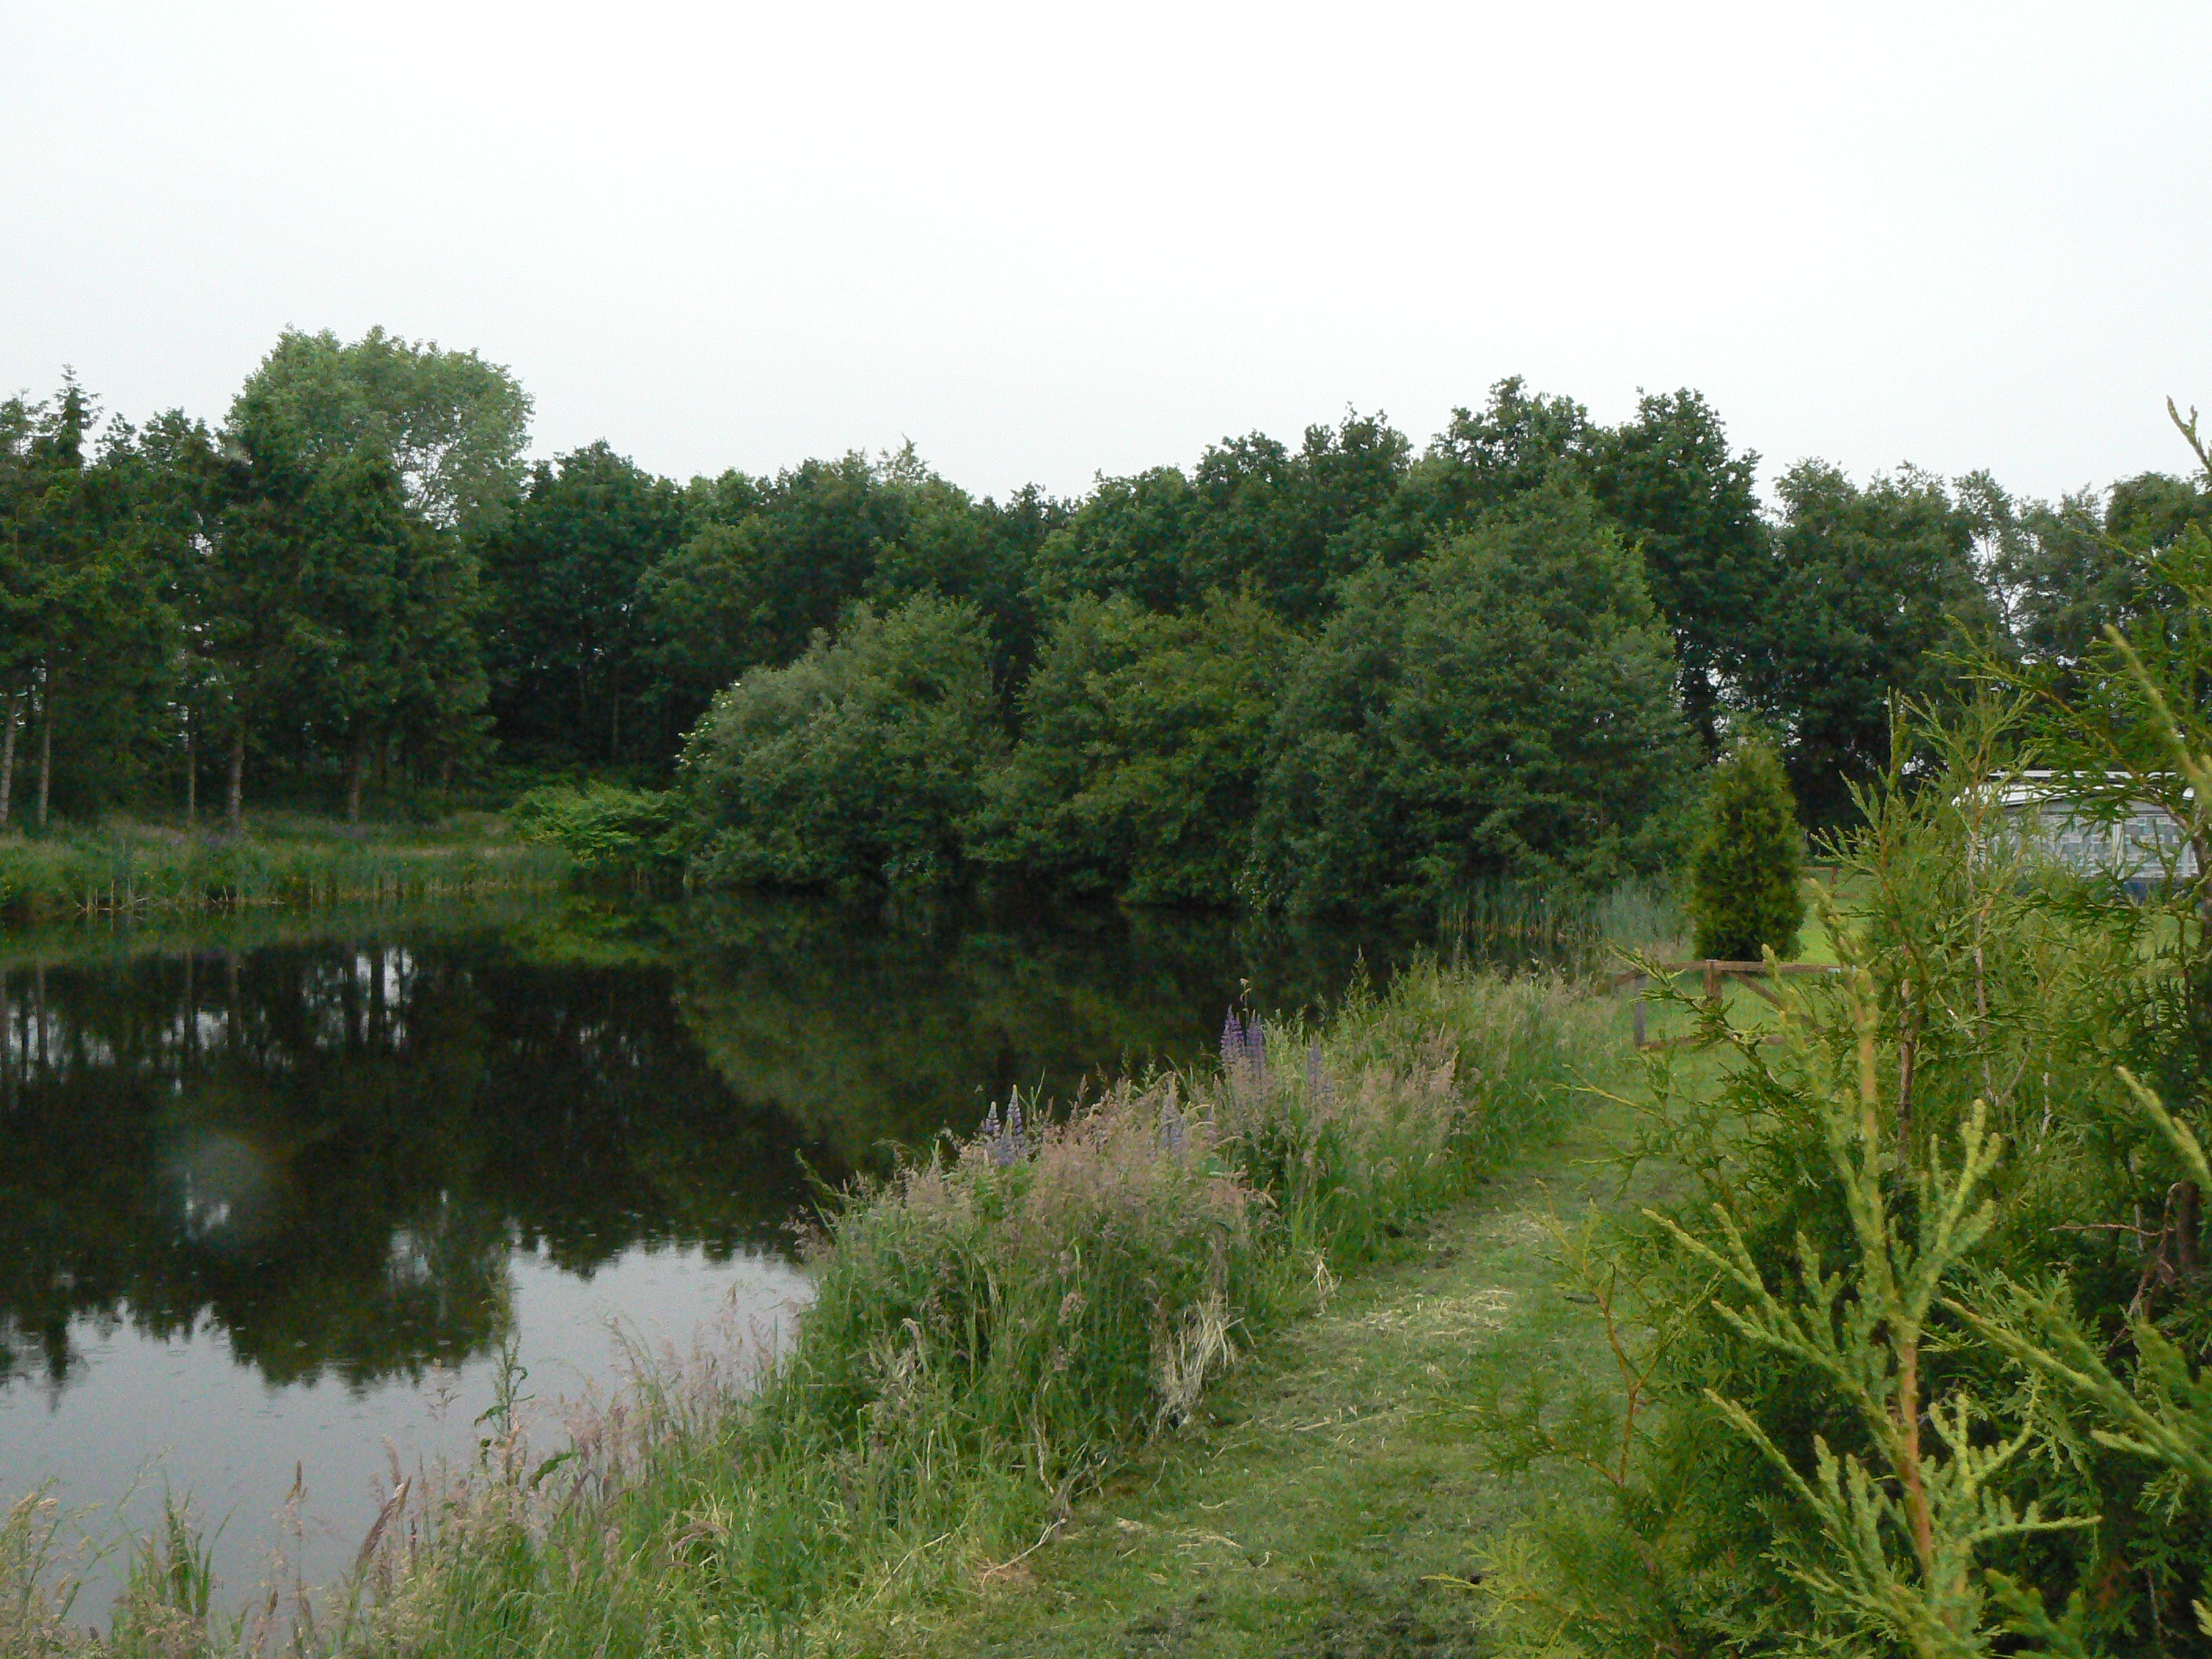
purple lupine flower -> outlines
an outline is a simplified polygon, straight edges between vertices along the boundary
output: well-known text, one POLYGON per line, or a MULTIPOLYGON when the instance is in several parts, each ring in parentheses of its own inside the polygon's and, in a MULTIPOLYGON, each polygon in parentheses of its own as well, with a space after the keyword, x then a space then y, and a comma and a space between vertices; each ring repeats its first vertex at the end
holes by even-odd
POLYGON ((994 1102, 984 1122, 982 1132, 988 1156, 995 1166, 1004 1167, 1012 1161, 1014 1153, 1000 1120, 998 1106, 994 1102))
POLYGON ((1181 1158, 1186 1145, 1186 1126, 1174 1100, 1170 1098, 1164 1103, 1160 1120, 1161 1146, 1172 1156, 1181 1158))
POLYGON ((1027 1157, 1028 1149, 1018 1090, 1011 1092, 1006 1118, 1009 1148, 1007 1162, 1027 1157))
POLYGON ((1222 1037, 1223 1067, 1225 1079, 1232 1090, 1264 1087, 1266 1079, 1265 1028, 1257 1014, 1242 1018, 1233 1006, 1228 1011, 1222 1037))

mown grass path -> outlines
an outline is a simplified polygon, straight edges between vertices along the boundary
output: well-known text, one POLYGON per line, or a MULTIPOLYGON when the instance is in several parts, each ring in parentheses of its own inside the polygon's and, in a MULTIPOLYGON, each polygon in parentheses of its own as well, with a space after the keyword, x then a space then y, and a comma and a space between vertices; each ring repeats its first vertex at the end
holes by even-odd
POLYGON ((1026 1558, 988 1576, 973 1603, 931 1623, 877 1631, 871 1651, 921 1656, 1292 1656, 1340 1659, 1479 1655, 1474 1595, 1436 1579, 1466 1577, 1478 1565, 1486 1536, 1564 1492, 1540 1484, 1506 1484, 1481 1474, 1449 1407, 1484 1367, 1556 1363, 1613 1375, 1595 1313, 1557 1286, 1549 1219, 1620 1201, 1616 1173, 1599 1162, 1625 1129, 1625 1110, 1596 1104, 1552 1144, 1531 1149, 1395 1261, 1341 1286, 1323 1314, 1254 1356, 1214 1394, 1206 1420, 1155 1448, 1135 1470, 1079 1504, 1057 1534, 1026 1558))

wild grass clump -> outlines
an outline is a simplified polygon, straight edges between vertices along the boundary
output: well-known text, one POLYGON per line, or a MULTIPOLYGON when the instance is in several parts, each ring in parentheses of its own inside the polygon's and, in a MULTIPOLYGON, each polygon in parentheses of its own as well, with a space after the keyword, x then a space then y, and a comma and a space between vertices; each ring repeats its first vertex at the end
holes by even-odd
POLYGON ((40 1489, 18 1497, 0 1516, 0 1654, 27 1659, 43 1659, 71 1652, 77 1646, 78 1627, 70 1622, 77 1581, 58 1570, 62 1558, 59 1505, 49 1490, 40 1489))
POLYGON ((1310 1025, 1231 1015, 1219 1068, 1125 1080, 1056 1113, 1014 1097, 969 1138, 947 1137, 890 1176, 826 1202, 809 1242, 817 1291, 787 1341, 769 1333, 641 1370, 627 1390, 537 1430, 510 1399, 495 1415, 475 1465, 395 1478, 352 1583, 323 1597, 314 1650, 401 1654, 799 1653, 846 1651, 856 1631, 988 1583, 1054 1533, 1077 1495, 1200 1409, 1208 1382, 1326 1297, 1340 1272, 1389 1249, 1427 1212, 1462 1195, 1504 1146, 1558 1120, 1583 1069, 1612 1052, 1596 1006, 1559 981, 1528 976, 1509 982, 1422 963, 1378 994, 1358 988, 1334 1019, 1310 1025))
POLYGON ((0 915, 12 922, 71 916, 210 912, 252 907, 376 902, 462 896, 555 884, 568 868, 562 855, 549 847, 407 846, 337 836, 270 839, 118 831, 30 839, 0 838, 0 915))
POLYGON ((1468 889, 1438 913, 1438 937, 1449 960, 1462 963, 1488 964, 1508 969, 1528 967, 1579 977, 1615 966, 1618 951, 1646 951, 1663 956, 1682 955, 1689 930, 1678 896, 1662 878, 1633 878, 1597 894, 1570 887, 1495 882, 1468 889))

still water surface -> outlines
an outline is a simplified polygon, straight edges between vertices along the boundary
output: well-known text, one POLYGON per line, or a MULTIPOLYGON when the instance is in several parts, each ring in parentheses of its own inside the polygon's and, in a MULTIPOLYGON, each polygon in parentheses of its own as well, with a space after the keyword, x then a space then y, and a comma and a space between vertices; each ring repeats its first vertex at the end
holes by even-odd
MULTIPOLYGON (((491 908, 232 923, 190 933, 72 930, 0 939, 0 1501, 46 1481, 93 1534, 148 1525, 172 1492, 222 1528, 215 1565, 234 1601, 252 1593, 280 1535, 270 1517, 299 1476, 308 1580, 342 1573, 393 1467, 468 1450, 507 1349, 537 1396, 574 1395, 616 1376, 617 1334, 682 1350, 716 1322, 784 1329, 807 1293, 788 1232, 816 1176, 833 1182, 946 1127, 968 1128, 1012 1086, 1065 1098, 1100 1074, 1199 1058, 1240 992, 1272 1009, 1317 1005, 1336 994, 1353 962, 1343 942, 1251 933, 1228 921, 1078 910, 866 909, 777 900, 633 907, 574 898, 491 908)), ((79 1614, 100 1617, 117 1579, 114 1565, 92 1571, 79 1614)))

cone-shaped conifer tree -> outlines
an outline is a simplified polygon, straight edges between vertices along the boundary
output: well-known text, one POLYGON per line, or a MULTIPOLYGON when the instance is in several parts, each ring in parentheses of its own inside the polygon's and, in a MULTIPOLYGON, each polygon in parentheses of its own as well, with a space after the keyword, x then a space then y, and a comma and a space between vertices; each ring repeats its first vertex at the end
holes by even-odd
POLYGON ((1710 785, 1705 823, 1691 854, 1689 901, 1698 957, 1756 961, 1766 945, 1784 959, 1795 956, 1806 907, 1802 889, 1802 841, 1792 793, 1775 750, 1761 740, 1741 742, 1716 766, 1710 785))

